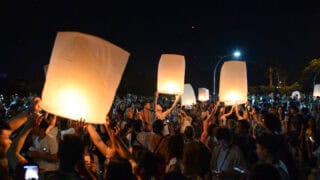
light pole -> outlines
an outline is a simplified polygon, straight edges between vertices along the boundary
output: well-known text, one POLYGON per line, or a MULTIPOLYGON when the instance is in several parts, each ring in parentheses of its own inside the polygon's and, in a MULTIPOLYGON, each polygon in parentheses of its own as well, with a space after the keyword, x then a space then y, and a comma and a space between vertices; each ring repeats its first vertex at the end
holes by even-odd
POLYGON ((213 77, 213 99, 215 102, 216 98, 216 74, 217 68, 219 65, 224 59, 225 58, 231 56, 236 57, 234 58, 239 58, 241 56, 241 52, 240 51, 236 51, 231 55, 229 55, 219 56, 219 59, 214 68, 213 77))

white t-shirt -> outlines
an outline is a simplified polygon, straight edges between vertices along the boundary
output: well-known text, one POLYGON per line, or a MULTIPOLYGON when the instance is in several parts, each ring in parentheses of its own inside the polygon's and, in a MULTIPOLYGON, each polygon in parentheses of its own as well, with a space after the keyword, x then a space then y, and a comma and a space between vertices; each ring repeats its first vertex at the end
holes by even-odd
MULTIPOLYGON (((39 140, 39 137, 36 137, 35 141, 38 141, 39 145, 38 149, 37 147, 36 150, 38 151, 47 153, 52 155, 53 154, 57 154, 58 152, 58 144, 56 138, 51 137, 47 135, 43 139, 39 140)), ((44 169, 44 171, 53 171, 58 169, 58 163, 56 162, 50 162, 46 160, 40 159, 36 159, 36 163, 38 164, 41 169, 44 169)))

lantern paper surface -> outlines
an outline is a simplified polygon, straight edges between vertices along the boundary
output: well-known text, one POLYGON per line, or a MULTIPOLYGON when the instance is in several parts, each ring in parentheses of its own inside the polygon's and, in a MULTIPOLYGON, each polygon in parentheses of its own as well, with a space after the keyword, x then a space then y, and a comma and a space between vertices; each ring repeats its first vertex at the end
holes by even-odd
POLYGON ((194 91, 191 85, 192 84, 185 84, 184 87, 184 92, 182 96, 181 97, 181 105, 188 106, 192 106, 190 105, 196 104, 196 99, 194 91))
POLYGON ((225 61, 221 69, 220 76, 219 97, 221 102, 222 101, 227 105, 242 104, 247 102, 247 93, 248 89, 247 84, 247 78, 246 63, 243 61, 225 61))
POLYGON ((204 102, 204 101, 208 101, 209 99, 209 90, 205 88, 199 88, 198 91, 198 100, 204 102))
POLYGON ((185 61, 184 56, 180 55, 170 54, 163 54, 160 59, 158 67, 158 76, 157 89, 159 93, 168 94, 179 94, 179 95, 183 94, 184 90, 184 85, 185 65, 185 61))
POLYGON ((128 59, 129 53, 105 40, 90 35, 74 32, 59 32, 56 38, 49 65, 46 80, 42 94, 42 100, 41 107, 45 110, 56 115, 75 120, 83 118, 89 123, 94 123, 101 124, 105 122, 105 118, 110 109, 128 59))
POLYGON ((293 91, 291 97, 292 99, 297 98, 298 100, 301 99, 301 95, 299 91, 293 91))
POLYGON ((319 96, 320 98, 320 84, 315 84, 314 87, 313 96, 315 97, 319 96))

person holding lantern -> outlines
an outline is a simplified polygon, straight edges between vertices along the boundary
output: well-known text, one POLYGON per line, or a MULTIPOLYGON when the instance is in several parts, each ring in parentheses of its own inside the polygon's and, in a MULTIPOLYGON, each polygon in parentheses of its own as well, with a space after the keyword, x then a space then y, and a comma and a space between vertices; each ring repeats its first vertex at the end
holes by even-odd
POLYGON ((158 102, 159 93, 157 91, 155 94, 154 106, 155 112, 154 117, 155 115, 154 121, 158 119, 160 120, 164 120, 176 106, 179 101, 180 97, 180 95, 175 95, 175 100, 171 107, 168 109, 164 111, 163 110, 163 109, 160 104, 156 103, 158 102))

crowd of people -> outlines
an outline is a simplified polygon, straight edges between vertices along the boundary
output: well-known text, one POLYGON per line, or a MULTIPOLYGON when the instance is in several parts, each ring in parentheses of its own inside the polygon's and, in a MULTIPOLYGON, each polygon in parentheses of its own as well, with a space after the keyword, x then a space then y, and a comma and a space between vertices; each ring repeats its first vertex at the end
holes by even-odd
POLYGON ((153 98, 128 94, 122 97, 116 96, 112 108, 106 117, 105 124, 99 125, 86 123, 85 119, 71 120, 54 115, 41 109, 41 99, 32 94, 27 97, 22 97, 16 94, 11 96, 0 95, 0 179, 26 179, 26 166, 34 166, 39 168, 39 179, 180 179, 289 179, 319 179, 320 155, 319 139, 320 121, 319 98, 305 95, 292 97, 283 95, 273 94, 263 96, 249 95, 247 103, 227 106, 222 102, 216 101, 199 102, 191 106, 180 106, 180 95, 172 96, 155 94, 153 98))

